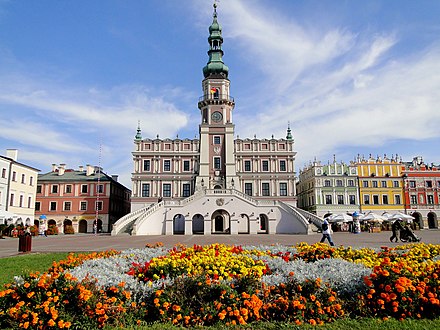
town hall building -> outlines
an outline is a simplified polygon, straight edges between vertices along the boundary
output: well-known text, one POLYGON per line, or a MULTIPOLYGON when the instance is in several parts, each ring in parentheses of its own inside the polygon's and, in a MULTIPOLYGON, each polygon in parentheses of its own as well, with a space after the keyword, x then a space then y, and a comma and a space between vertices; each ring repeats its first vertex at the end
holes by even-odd
POLYGON ((112 234, 128 233, 132 235, 223 234, 305 234, 311 232, 311 223, 319 224, 323 219, 297 208, 294 140, 289 125, 285 138, 272 138, 264 139, 235 137, 233 117, 235 102, 230 92, 229 68, 223 63, 222 36, 222 29, 217 20, 216 4, 214 6, 213 21, 209 28, 209 61, 203 69, 202 94, 197 103, 200 111, 199 139, 178 139, 143 138, 140 125, 134 140, 133 163, 131 213, 118 220, 113 227, 112 234))

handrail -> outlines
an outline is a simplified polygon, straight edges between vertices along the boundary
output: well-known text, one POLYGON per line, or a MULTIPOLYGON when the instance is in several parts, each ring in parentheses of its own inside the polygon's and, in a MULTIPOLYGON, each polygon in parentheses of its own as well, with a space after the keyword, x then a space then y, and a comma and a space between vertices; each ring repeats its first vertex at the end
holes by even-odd
POLYGON ((211 95, 206 95, 199 97, 199 102, 210 100, 226 101, 233 102, 234 102, 234 98, 226 94, 217 94, 219 95, 213 94, 209 94, 211 95))
POLYGON ((132 221, 139 217, 140 214, 146 211, 151 208, 154 204, 139 209, 124 216, 118 220, 113 224, 111 235, 117 235, 121 230, 123 228, 127 225, 132 221))

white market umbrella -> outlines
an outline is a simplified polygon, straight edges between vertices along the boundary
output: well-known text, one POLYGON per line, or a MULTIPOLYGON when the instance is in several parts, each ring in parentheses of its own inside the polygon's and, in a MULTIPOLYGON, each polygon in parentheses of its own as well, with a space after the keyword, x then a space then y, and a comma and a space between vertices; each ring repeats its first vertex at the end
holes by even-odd
POLYGON ((389 218, 389 220, 394 221, 398 219, 404 220, 408 222, 412 222, 415 218, 413 216, 399 212, 392 214, 389 218))
POLYGON ((352 217, 344 213, 340 213, 342 214, 333 214, 326 218, 328 221, 329 222, 333 223, 338 222, 348 222, 353 220, 352 217))
POLYGON ((381 215, 371 212, 368 213, 360 217, 359 220, 363 221, 374 222, 382 222, 386 220, 387 219, 385 216, 381 215))

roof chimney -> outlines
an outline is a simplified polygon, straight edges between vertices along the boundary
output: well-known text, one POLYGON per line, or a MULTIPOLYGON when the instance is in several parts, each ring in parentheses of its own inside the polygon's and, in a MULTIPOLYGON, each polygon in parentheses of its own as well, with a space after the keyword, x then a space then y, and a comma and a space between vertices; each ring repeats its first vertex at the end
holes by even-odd
POLYGON ((94 170, 95 170, 94 166, 92 166, 89 164, 87 164, 86 167, 86 176, 90 176, 90 175, 94 174, 94 170))
POLYGON ((15 161, 17 161, 18 157, 18 150, 16 149, 7 149, 6 152, 6 157, 10 158, 15 161))
POLYGON ((118 182, 118 175, 111 175, 112 179, 117 182, 118 182))
POLYGON ((82 172, 84 171, 84 166, 80 165, 79 167, 79 171, 82 172))
POLYGON ((59 176, 64 175, 65 169, 66 164, 60 164, 60 166, 58 168, 58 174, 59 176))
POLYGON ((58 164, 52 164, 52 172, 56 172, 57 168, 58 168, 57 165, 58 164))

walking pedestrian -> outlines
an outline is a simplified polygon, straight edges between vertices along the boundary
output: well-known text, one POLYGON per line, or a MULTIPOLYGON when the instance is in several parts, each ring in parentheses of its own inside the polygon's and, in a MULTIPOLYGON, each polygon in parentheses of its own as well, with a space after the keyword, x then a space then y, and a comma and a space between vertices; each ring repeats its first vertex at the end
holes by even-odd
POLYGON ((391 235, 390 240, 392 243, 395 239, 395 242, 398 242, 399 238, 399 233, 403 228, 402 223, 402 219, 399 218, 393 222, 391 227, 392 231, 392 237, 391 235))
POLYGON ((333 246, 334 246, 334 242, 332 241, 331 234, 331 229, 329 223, 327 219, 324 219, 324 221, 322 225, 322 237, 320 242, 322 243, 327 239, 330 245, 333 246))

